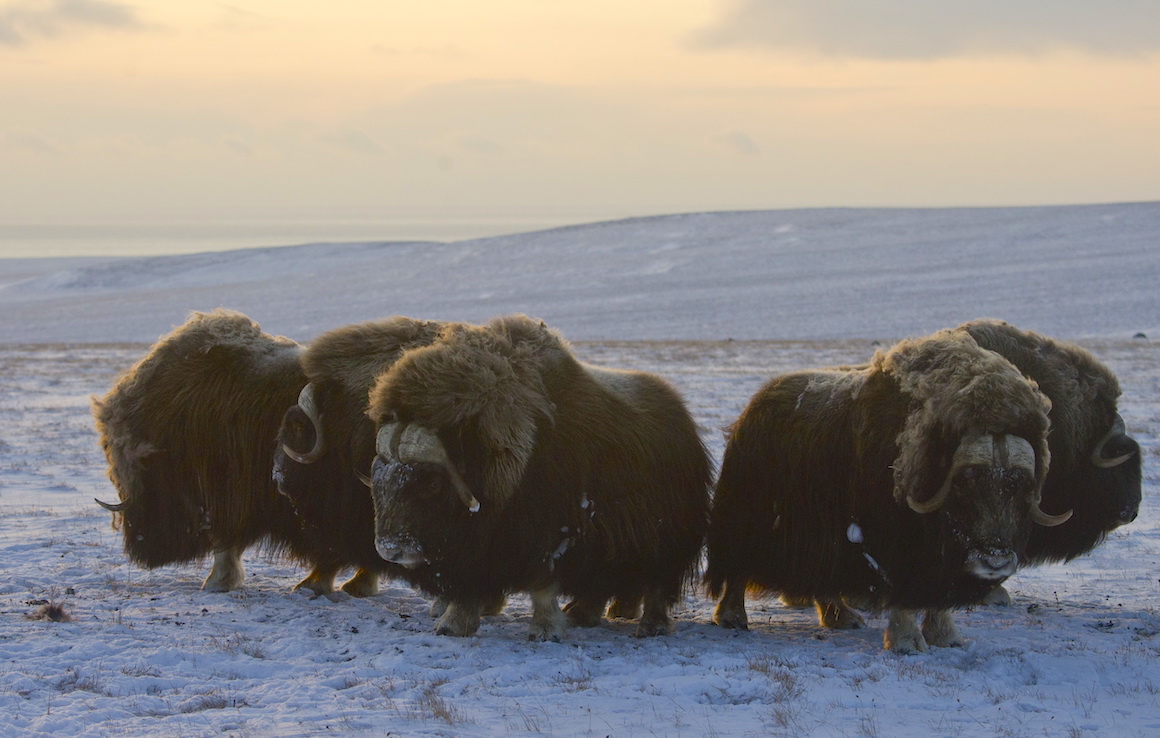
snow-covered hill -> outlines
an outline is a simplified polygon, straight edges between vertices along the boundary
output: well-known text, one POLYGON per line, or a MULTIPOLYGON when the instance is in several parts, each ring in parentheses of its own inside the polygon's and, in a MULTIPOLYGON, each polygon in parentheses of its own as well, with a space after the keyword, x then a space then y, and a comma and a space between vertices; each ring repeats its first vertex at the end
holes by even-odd
POLYGON ((228 306, 251 315, 268 330, 302 340, 337 325, 391 314, 474 321, 517 311, 541 317, 573 340, 644 339, 780 339, 894 337, 927 332, 979 316, 998 316, 1025 327, 1066 338, 1160 333, 1160 203, 1060 207, 909 210, 867 209, 725 212, 643 218, 451 243, 330 244, 139 258, 0 260, 0 342, 83 341, 151 341, 183 321, 190 310, 228 306))

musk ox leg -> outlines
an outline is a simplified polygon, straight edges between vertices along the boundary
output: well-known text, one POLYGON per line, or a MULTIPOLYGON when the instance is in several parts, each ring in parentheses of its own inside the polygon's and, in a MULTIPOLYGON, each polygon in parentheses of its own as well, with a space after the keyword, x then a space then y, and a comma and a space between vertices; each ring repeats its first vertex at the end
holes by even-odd
POLYGON ((469 602, 449 601, 445 611, 436 622, 434 630, 437 635, 448 635, 460 637, 467 637, 476 633, 480 625, 482 606, 480 602, 469 602))
POLYGON ((307 590, 315 597, 329 594, 334 591, 334 578, 337 572, 335 567, 316 565, 305 578, 294 586, 294 590, 307 590))
POLYGON ((211 592, 226 592, 240 587, 245 578, 245 573, 241 557, 243 547, 235 547, 215 551, 213 564, 209 574, 203 583, 202 589, 211 592))
POLYGON ((606 601, 604 598, 593 598, 589 596, 578 596, 567 604, 563 609, 569 625, 576 627, 595 627, 602 624, 606 601))
POLYGON ((658 590, 650 592, 643 597, 643 612, 639 623, 634 635, 638 637, 648 637, 671 634, 675 629, 676 625, 669 611, 674 598, 658 590))
POLYGON ((533 607, 532 618, 527 637, 531 641, 546 641, 561 642, 565 633, 567 621, 557 602, 558 589, 555 585, 530 592, 533 607))
POLYGON ((782 593, 779 598, 783 606, 789 609, 807 609, 815 606, 815 599, 808 597, 798 596, 782 593))
POLYGON ((747 581, 736 579, 730 579, 725 582, 720 599, 714 613, 713 622, 724 628, 746 630, 748 629, 747 613, 745 607, 745 592, 747 585, 747 581))
POLYGON ((342 591, 355 597, 370 597, 379 594, 379 574, 360 567, 351 578, 341 586, 342 591))
POLYGON ((890 611, 889 621, 884 636, 884 647, 895 653, 908 653, 923 652, 927 650, 927 643, 918 626, 916 610, 894 609, 890 611))
MULTIPOLYGON (((500 595, 493 599, 485 600, 482 604, 482 616, 493 616, 502 614, 505 607, 507 599, 505 595, 500 595)), ((438 597, 432 604, 429 611, 432 617, 438 618, 446 612, 450 601, 443 597, 438 597)))
POLYGON ((865 620, 859 613, 851 608, 842 599, 824 600, 819 599, 815 603, 819 618, 819 624, 823 627, 833 629, 855 629, 865 627, 865 620))
POLYGON ((607 617, 614 619, 619 619, 632 620, 641 617, 642 609, 642 602, 640 597, 623 598, 617 597, 612 600, 607 611, 607 617))
POLYGON ((928 645, 938 647, 960 647, 965 645, 965 640, 956 626, 949 610, 927 610, 922 627, 922 634, 928 645))
POLYGON ((1011 605, 1011 597, 1007 590, 1001 585, 997 585, 983 597, 981 603, 985 605, 992 606, 1006 607, 1011 605))
POLYGON ((506 595, 499 595, 491 599, 484 600, 482 607, 482 614, 485 616, 494 616, 502 614, 506 606, 506 595))

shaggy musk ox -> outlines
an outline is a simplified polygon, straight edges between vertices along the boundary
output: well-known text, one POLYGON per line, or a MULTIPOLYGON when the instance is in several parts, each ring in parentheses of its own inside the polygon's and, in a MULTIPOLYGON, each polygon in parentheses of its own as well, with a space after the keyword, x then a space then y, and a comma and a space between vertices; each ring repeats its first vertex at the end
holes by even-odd
POLYGON ((240 555, 249 546, 260 541, 308 561, 310 552, 301 547, 300 527, 288 500, 279 494, 270 476, 276 432, 285 409, 294 404, 306 380, 298 364, 302 349, 291 340, 264 334, 256 323, 239 313, 221 310, 193 314, 184 324, 159 340, 147 355, 126 372, 106 396, 92 401, 101 444, 109 463, 109 476, 120 495, 120 503, 101 505, 113 511, 123 530, 125 550, 132 561, 148 569, 214 555, 213 567, 202 587, 213 592, 238 588, 245 577, 240 555))
POLYGON ((374 544, 374 513, 370 494, 362 479, 369 474, 375 455, 375 428, 366 414, 369 392, 377 375, 387 370, 406 350, 430 344, 437 336, 441 324, 398 316, 334 329, 317 337, 300 359, 309 384, 302 390, 298 403, 287 409, 277 436, 279 441, 273 460, 275 479, 279 489, 293 504, 320 561, 312 575, 298 585, 320 595, 333 591, 334 576, 345 567, 358 567, 354 576, 341 587, 354 596, 368 596, 377 593, 379 573, 401 576, 406 570, 379 557, 374 544))
POLYGON ((677 393, 664 381, 649 374, 596 368, 579 362, 559 334, 524 316, 498 318, 485 326, 447 325, 432 345, 407 352, 374 384, 368 414, 378 427, 373 479, 377 547, 382 557, 410 568, 413 582, 451 603, 436 625, 436 633, 463 636, 477 632, 483 603, 513 591, 529 591, 534 605, 529 640, 560 640, 567 622, 581 626, 598 624, 608 599, 645 604, 636 635, 666 634, 674 627, 669 611, 694 572, 707 522, 710 463, 693 421, 677 393), (557 594, 572 595, 566 618, 557 606, 557 594))
MULTIPOLYGON (((1002 355, 1037 385, 1053 404, 1049 414, 1052 430, 1047 439, 1052 461, 1043 487, 1041 507, 1048 512, 1074 511, 1070 520, 1056 527, 1034 527, 1020 563, 1026 565, 1069 560, 1086 553, 1102 542, 1108 532, 1135 519, 1141 499, 1141 460, 1137 442, 1129 436, 1116 408, 1120 390, 1115 374, 1085 349, 992 319, 980 319, 958 326, 971 335, 980 346, 1002 355)), ((823 626, 832 627, 858 627, 864 623, 859 615, 839 602, 822 602, 818 604, 823 626)), ((1009 605, 1010 597, 1001 584, 986 595, 984 603, 1009 605)))
MULTIPOLYGON (((1033 564, 1068 560, 1088 552, 1102 542, 1108 532, 1135 519, 1141 499, 1142 462, 1137 442, 1129 436, 1117 409, 1120 387, 1114 373, 1083 348, 1017 328, 1002 321, 983 319, 963 324, 960 329, 969 333, 979 345, 1003 356, 1034 382, 1051 401, 1050 468, 1043 487, 1042 506, 1048 512, 1074 511, 1070 520, 1057 527, 1033 529, 1022 563, 1033 564)), ((994 595, 998 602, 1009 601, 1001 587, 994 595)))
POLYGON ((949 609, 975 602, 1014 571, 1034 523, 1057 526, 1068 515, 1049 516, 1039 509, 1039 494, 1050 463, 1047 439, 1049 401, 1005 359, 981 348, 964 331, 946 331, 902 342, 887 352, 878 352, 868 366, 791 373, 771 379, 754 397, 730 431, 711 516, 705 580, 713 597, 721 597, 713 619, 724 627, 746 628, 745 587, 830 602, 846 598, 871 608, 891 610, 885 647, 902 652, 963 643, 949 609), (918 609, 927 610, 921 632, 915 616, 918 609))

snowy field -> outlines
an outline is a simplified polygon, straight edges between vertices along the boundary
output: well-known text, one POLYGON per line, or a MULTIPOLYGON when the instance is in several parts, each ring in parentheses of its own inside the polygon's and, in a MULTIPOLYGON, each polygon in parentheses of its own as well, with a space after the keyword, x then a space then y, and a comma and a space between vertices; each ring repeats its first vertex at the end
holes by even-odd
POLYGON ((678 216, 443 245, 322 246, 138 259, 0 260, 0 654, 0 735, 167 735, 894 736, 1150 736, 1160 734, 1160 538, 1157 468, 1160 460, 1160 248, 1160 205, 990 211, 835 211, 678 216), (341 594, 315 599, 290 591, 302 569, 251 550, 244 589, 223 595, 200 592, 204 563, 144 571, 126 562, 119 534, 91 498, 114 499, 87 404, 188 312, 220 305, 242 309, 271 330, 304 339, 332 325, 395 313, 476 320, 519 309, 558 325, 588 362, 657 371, 682 389, 717 460, 724 446, 720 432, 769 375, 798 368, 865 361, 881 342, 989 315, 1082 343, 1113 368, 1124 387, 1120 410, 1144 454, 1144 497, 1139 517, 1089 556, 1070 563, 1024 570, 1008 581, 1013 607, 967 609, 956 617, 969 645, 902 657, 882 651, 882 617, 858 631, 822 631, 812 612, 786 609, 774 600, 750 600, 750 632, 724 631, 711 624, 712 602, 690 591, 678 613, 678 632, 666 638, 634 639, 629 622, 570 631, 564 643, 527 643, 530 602, 517 596, 470 639, 435 637, 426 597, 396 583, 364 601, 341 594), (780 267, 768 259, 782 235, 757 223, 797 222, 798 245, 782 247, 780 267), (303 279, 328 267, 347 271, 357 288, 347 292, 328 276, 311 290, 303 279), (480 253, 491 249, 521 272, 480 271, 480 253), (389 249, 414 250, 391 274, 373 272, 389 249), (1047 277, 1026 265, 1032 250, 1054 255, 1047 277), (726 244, 724 265, 709 259, 706 243, 726 244), (611 316, 647 313, 631 331, 611 316), (68 621, 45 619, 46 606, 60 606, 68 621), (577 248, 605 243, 604 253, 578 254, 577 248), (488 303, 479 290, 507 291, 488 303), (367 296, 376 278, 391 286, 367 296))

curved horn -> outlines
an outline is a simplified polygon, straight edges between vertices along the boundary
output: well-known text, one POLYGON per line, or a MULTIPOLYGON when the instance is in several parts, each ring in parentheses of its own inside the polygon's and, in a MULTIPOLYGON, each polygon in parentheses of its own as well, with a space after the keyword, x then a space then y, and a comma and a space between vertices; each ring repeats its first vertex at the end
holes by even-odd
POLYGON ((1106 435, 1099 441, 1090 458, 1091 462, 1099 468, 1111 468, 1127 462, 1135 453, 1134 451, 1109 459, 1102 456, 1103 449, 1108 442, 1114 438, 1121 436, 1126 436, 1126 426, 1121 416, 1117 412, 1113 425, 1106 435))
POLYGON ((952 468, 944 483, 936 493, 930 499, 925 502, 920 502, 915 500, 911 497, 907 495, 907 504, 911 509, 920 514, 927 514, 936 511, 944 505, 948 497, 951 486, 951 480, 955 472, 955 468, 952 468))
POLYGON ((311 464, 316 462, 324 452, 325 448, 321 425, 321 418, 314 400, 313 390, 314 386, 311 382, 303 388, 298 399, 298 406, 304 413, 310 421, 315 435, 315 445, 308 453, 302 454, 293 449, 287 444, 283 443, 282 447, 287 456, 300 464, 311 464))
POLYGON ((475 497, 448 455, 442 443, 434 432, 422 426, 411 424, 389 423, 380 428, 376 442, 376 452, 386 460, 404 463, 430 463, 443 467, 449 476, 457 495, 471 513, 480 510, 480 503, 475 497))
POLYGON ((354 469, 355 474, 362 484, 369 488, 373 488, 373 482, 371 478, 363 473, 357 469, 354 469))
POLYGON ((921 514, 928 514, 941 508, 947 500, 950 491, 953 478, 961 467, 970 464, 989 465, 993 463, 995 447, 995 437, 989 434, 983 434, 970 441, 961 441, 953 456, 951 467, 946 476, 943 484, 935 494, 928 500, 924 502, 918 501, 907 495, 907 503, 911 509, 921 514))
POLYGON ((398 446, 396 441, 400 424, 396 422, 381 425, 376 437, 376 451, 377 455, 388 461, 398 461, 397 454, 398 446))
POLYGON ((1032 521, 1044 527, 1052 527, 1057 526, 1067 521, 1072 517, 1073 511, 1069 510, 1064 513, 1057 515, 1050 515, 1041 510, 1037 499, 1033 504, 1031 512, 1032 521))
POLYGON ((94 497, 94 501, 103 508, 113 513, 123 512, 124 508, 124 502, 114 504, 106 503, 94 497))

